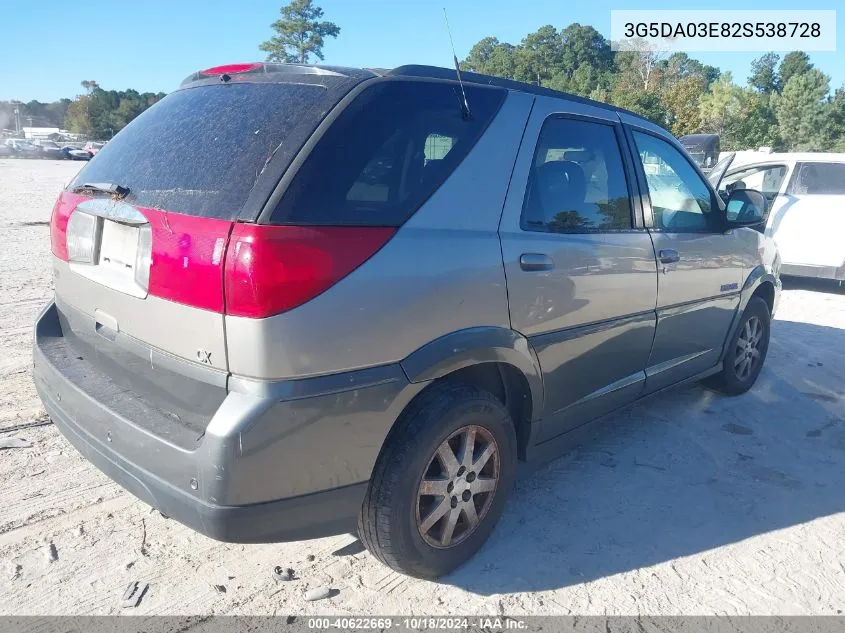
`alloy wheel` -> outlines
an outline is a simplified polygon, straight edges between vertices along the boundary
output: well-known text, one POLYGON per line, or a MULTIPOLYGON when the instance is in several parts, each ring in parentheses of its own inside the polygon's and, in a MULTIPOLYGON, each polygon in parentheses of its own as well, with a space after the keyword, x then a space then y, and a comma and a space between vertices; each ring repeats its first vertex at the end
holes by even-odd
POLYGON ((736 344, 734 363, 734 368, 737 378, 742 381, 747 380, 761 360, 761 343, 763 338, 764 326, 760 318, 752 315, 745 323, 736 344))
POLYGON ((420 536, 431 546, 437 548, 448 548, 456 546, 476 530, 490 508, 499 482, 501 466, 499 448, 491 433, 481 426, 471 425, 457 430, 439 446, 429 462, 420 481, 416 504, 416 523, 420 536))

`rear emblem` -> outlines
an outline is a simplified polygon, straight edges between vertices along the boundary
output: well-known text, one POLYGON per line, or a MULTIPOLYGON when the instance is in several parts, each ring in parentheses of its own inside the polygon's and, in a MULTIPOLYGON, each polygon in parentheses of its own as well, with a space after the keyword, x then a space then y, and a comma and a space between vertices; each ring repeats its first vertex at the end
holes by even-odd
POLYGON ((198 349, 196 354, 198 361, 204 364, 211 364, 211 354, 212 353, 200 348, 198 349))

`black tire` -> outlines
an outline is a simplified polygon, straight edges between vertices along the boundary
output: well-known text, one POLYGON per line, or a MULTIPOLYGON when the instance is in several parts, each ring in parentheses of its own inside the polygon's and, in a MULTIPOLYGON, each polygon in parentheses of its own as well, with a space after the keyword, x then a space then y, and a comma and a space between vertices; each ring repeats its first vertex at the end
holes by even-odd
POLYGON ((769 344, 771 317, 767 303, 759 297, 752 297, 743 313, 739 324, 729 344, 724 360, 722 371, 709 378, 704 382, 710 387, 731 395, 738 395, 746 392, 754 385, 765 361, 769 344), (750 323, 754 323, 755 318, 760 323, 762 330, 756 349, 758 356, 753 357, 753 362, 747 373, 743 374, 743 364, 742 356, 753 352, 749 352, 741 344, 747 334, 746 326, 750 323))
MULTIPOLYGON (((447 574, 471 558, 487 539, 501 515, 515 479, 517 445, 515 429, 508 411, 499 399, 490 393, 471 386, 444 381, 433 385, 417 397, 402 414, 386 440, 373 472, 358 520, 358 536, 367 549, 382 563, 395 570, 414 577, 432 579, 447 574), (473 446, 495 446, 498 482, 488 503, 486 493, 471 496, 471 500, 457 501, 465 509, 469 503, 484 504, 475 527, 470 531, 470 516, 458 507, 459 521, 463 520, 465 536, 448 547, 435 547, 424 539, 434 539, 430 532, 423 536, 424 523, 420 507, 425 497, 419 496, 423 477, 429 478, 438 448, 458 436, 464 447, 469 441, 461 434, 463 429, 479 429, 478 435, 495 441, 484 444, 474 442, 473 446)), ((465 472, 462 483, 444 474, 451 487, 447 496, 433 496, 432 507, 443 502, 452 504, 443 520, 447 520, 455 510, 454 487, 476 479, 474 474, 465 472)), ((476 458, 470 455, 469 464, 476 458)))

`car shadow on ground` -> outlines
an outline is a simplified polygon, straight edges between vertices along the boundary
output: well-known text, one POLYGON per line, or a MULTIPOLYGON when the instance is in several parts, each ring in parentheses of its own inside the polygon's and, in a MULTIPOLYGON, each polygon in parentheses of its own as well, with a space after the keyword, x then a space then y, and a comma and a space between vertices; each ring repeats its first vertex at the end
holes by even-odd
POLYGON ((555 589, 661 563, 845 511, 845 330, 789 321, 775 321, 766 367, 752 391, 740 397, 727 397, 696 385, 657 395, 593 424, 577 446, 563 457, 520 478, 505 514, 490 540, 469 563, 441 581, 482 595, 555 589))
POLYGON ((810 278, 792 277, 783 276, 781 279, 784 290, 804 290, 834 294, 845 294, 845 286, 834 280, 810 278))

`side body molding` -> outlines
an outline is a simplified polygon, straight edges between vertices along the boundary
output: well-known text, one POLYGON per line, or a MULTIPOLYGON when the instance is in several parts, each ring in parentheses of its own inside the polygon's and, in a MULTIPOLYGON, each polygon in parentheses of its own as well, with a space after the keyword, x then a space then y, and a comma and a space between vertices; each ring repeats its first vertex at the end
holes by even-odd
POLYGON ((492 362, 512 365, 524 375, 531 391, 532 407, 532 417, 536 420, 542 416, 544 400, 542 373, 536 353, 526 338, 513 330, 497 327, 478 327, 457 331, 436 339, 413 352, 400 363, 410 382, 427 382, 444 376, 457 370, 474 365, 492 362))

